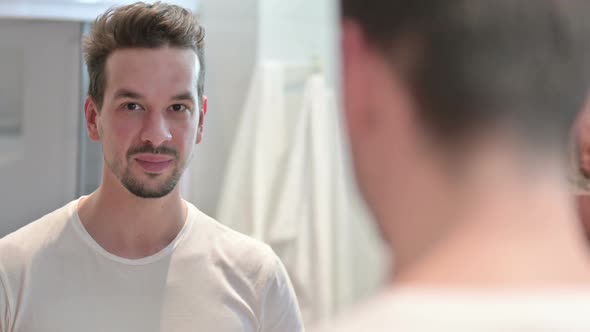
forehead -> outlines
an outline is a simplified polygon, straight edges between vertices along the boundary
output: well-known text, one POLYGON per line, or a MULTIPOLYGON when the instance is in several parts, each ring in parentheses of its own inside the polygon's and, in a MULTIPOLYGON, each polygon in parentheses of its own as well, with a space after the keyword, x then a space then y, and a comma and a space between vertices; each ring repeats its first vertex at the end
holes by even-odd
POLYGON ((105 96, 121 87, 134 90, 148 96, 154 94, 163 95, 167 92, 173 93, 192 91, 196 93, 198 76, 200 69, 199 63, 196 53, 190 49, 164 47, 154 49, 140 48, 120 49, 113 52, 108 58, 105 66, 106 78, 105 96))

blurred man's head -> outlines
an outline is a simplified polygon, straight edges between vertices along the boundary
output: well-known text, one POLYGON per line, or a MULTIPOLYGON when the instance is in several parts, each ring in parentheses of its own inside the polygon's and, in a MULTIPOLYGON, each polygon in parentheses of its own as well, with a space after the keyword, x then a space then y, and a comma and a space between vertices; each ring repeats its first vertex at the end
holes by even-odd
POLYGON ((560 163, 565 155, 568 132, 587 91, 587 53, 580 42, 588 38, 584 14, 590 2, 582 0, 397 0, 342 0, 343 29, 342 33, 344 92, 347 122, 358 180, 365 198, 383 227, 395 227, 415 232, 433 225, 424 223, 420 216, 444 215, 443 211, 452 198, 454 188, 471 177, 470 168, 481 161, 481 155, 523 155, 521 167, 528 162, 531 169, 545 162, 560 163))

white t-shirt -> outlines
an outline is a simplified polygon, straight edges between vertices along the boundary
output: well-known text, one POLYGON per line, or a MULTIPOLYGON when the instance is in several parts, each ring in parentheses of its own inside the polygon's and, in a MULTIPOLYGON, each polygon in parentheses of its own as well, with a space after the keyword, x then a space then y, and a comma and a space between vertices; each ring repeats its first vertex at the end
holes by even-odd
POLYGON ((313 332, 388 332, 393 331, 416 332, 590 332, 590 293, 588 288, 583 290, 524 292, 511 291, 465 292, 413 290, 388 291, 343 315, 342 319, 312 329, 313 332))
POLYGON ((208 217, 187 201, 188 215, 185 225, 174 241, 159 253, 145 258, 130 260, 113 255, 100 247, 86 231, 79 219, 76 200, 11 234, 0 240, 0 332, 117 332, 136 332, 163 331, 167 332, 212 331, 228 332, 263 331, 303 331, 301 317, 293 289, 283 266, 270 247, 231 230, 208 217))

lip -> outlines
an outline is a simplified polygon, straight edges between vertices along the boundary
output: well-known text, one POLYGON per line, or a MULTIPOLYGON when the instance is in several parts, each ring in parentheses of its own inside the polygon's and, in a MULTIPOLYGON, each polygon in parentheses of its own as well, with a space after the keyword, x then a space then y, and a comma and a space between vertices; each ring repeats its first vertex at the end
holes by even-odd
POLYGON ((160 173, 166 170, 172 163, 173 159, 171 156, 163 155, 146 154, 142 154, 135 157, 135 161, 148 173, 160 173))
POLYGON ((153 163, 157 163, 170 161, 174 158, 173 157, 169 155, 155 154, 139 154, 135 156, 136 160, 153 163))

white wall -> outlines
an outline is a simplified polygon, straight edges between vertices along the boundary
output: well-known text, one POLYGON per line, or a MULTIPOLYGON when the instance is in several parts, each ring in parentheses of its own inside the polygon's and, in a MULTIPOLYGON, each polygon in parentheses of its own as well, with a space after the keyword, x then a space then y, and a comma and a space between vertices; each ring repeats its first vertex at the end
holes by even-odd
POLYGON ((260 39, 259 48, 259 56, 263 59, 274 59, 293 62, 308 61, 311 56, 315 55, 325 59, 331 46, 329 32, 330 21, 326 19, 330 17, 333 1, 301 0, 286 1, 266 0, 260 0, 259 13, 260 11, 259 30, 260 39))
POLYGON ((277 60, 292 63, 310 63, 313 58, 317 58, 325 75, 333 82, 336 72, 338 58, 335 53, 337 46, 336 30, 337 0, 294 0, 288 1, 260 0, 259 39, 258 53, 261 60, 277 60))
POLYGON ((206 31, 206 71, 205 93, 209 99, 209 109, 205 122, 203 142, 197 148, 191 167, 189 182, 189 200, 196 204, 205 213, 214 216, 225 170, 235 132, 253 71, 257 55, 258 31, 258 0, 202 0, 201 5, 201 19, 206 31))
POLYGON ((0 20, 0 59, 7 61, 0 66, 0 86, 11 84, 18 84, 19 93, 12 96, 13 101, 5 104, 6 99, 0 100, 0 108, 15 107, 12 113, 17 114, 21 121, 20 131, 11 137, 7 136, 0 137, 0 142, 6 143, 12 140, 16 145, 0 144, 0 208, 1 214, 0 237, 36 219, 75 198, 77 166, 78 119, 81 113, 79 96, 80 58, 80 25, 75 23, 41 22, 4 20, 0 20), (14 66, 14 70, 2 70, 7 66, 14 66), (20 54, 18 59, 10 58, 15 54, 20 54))

